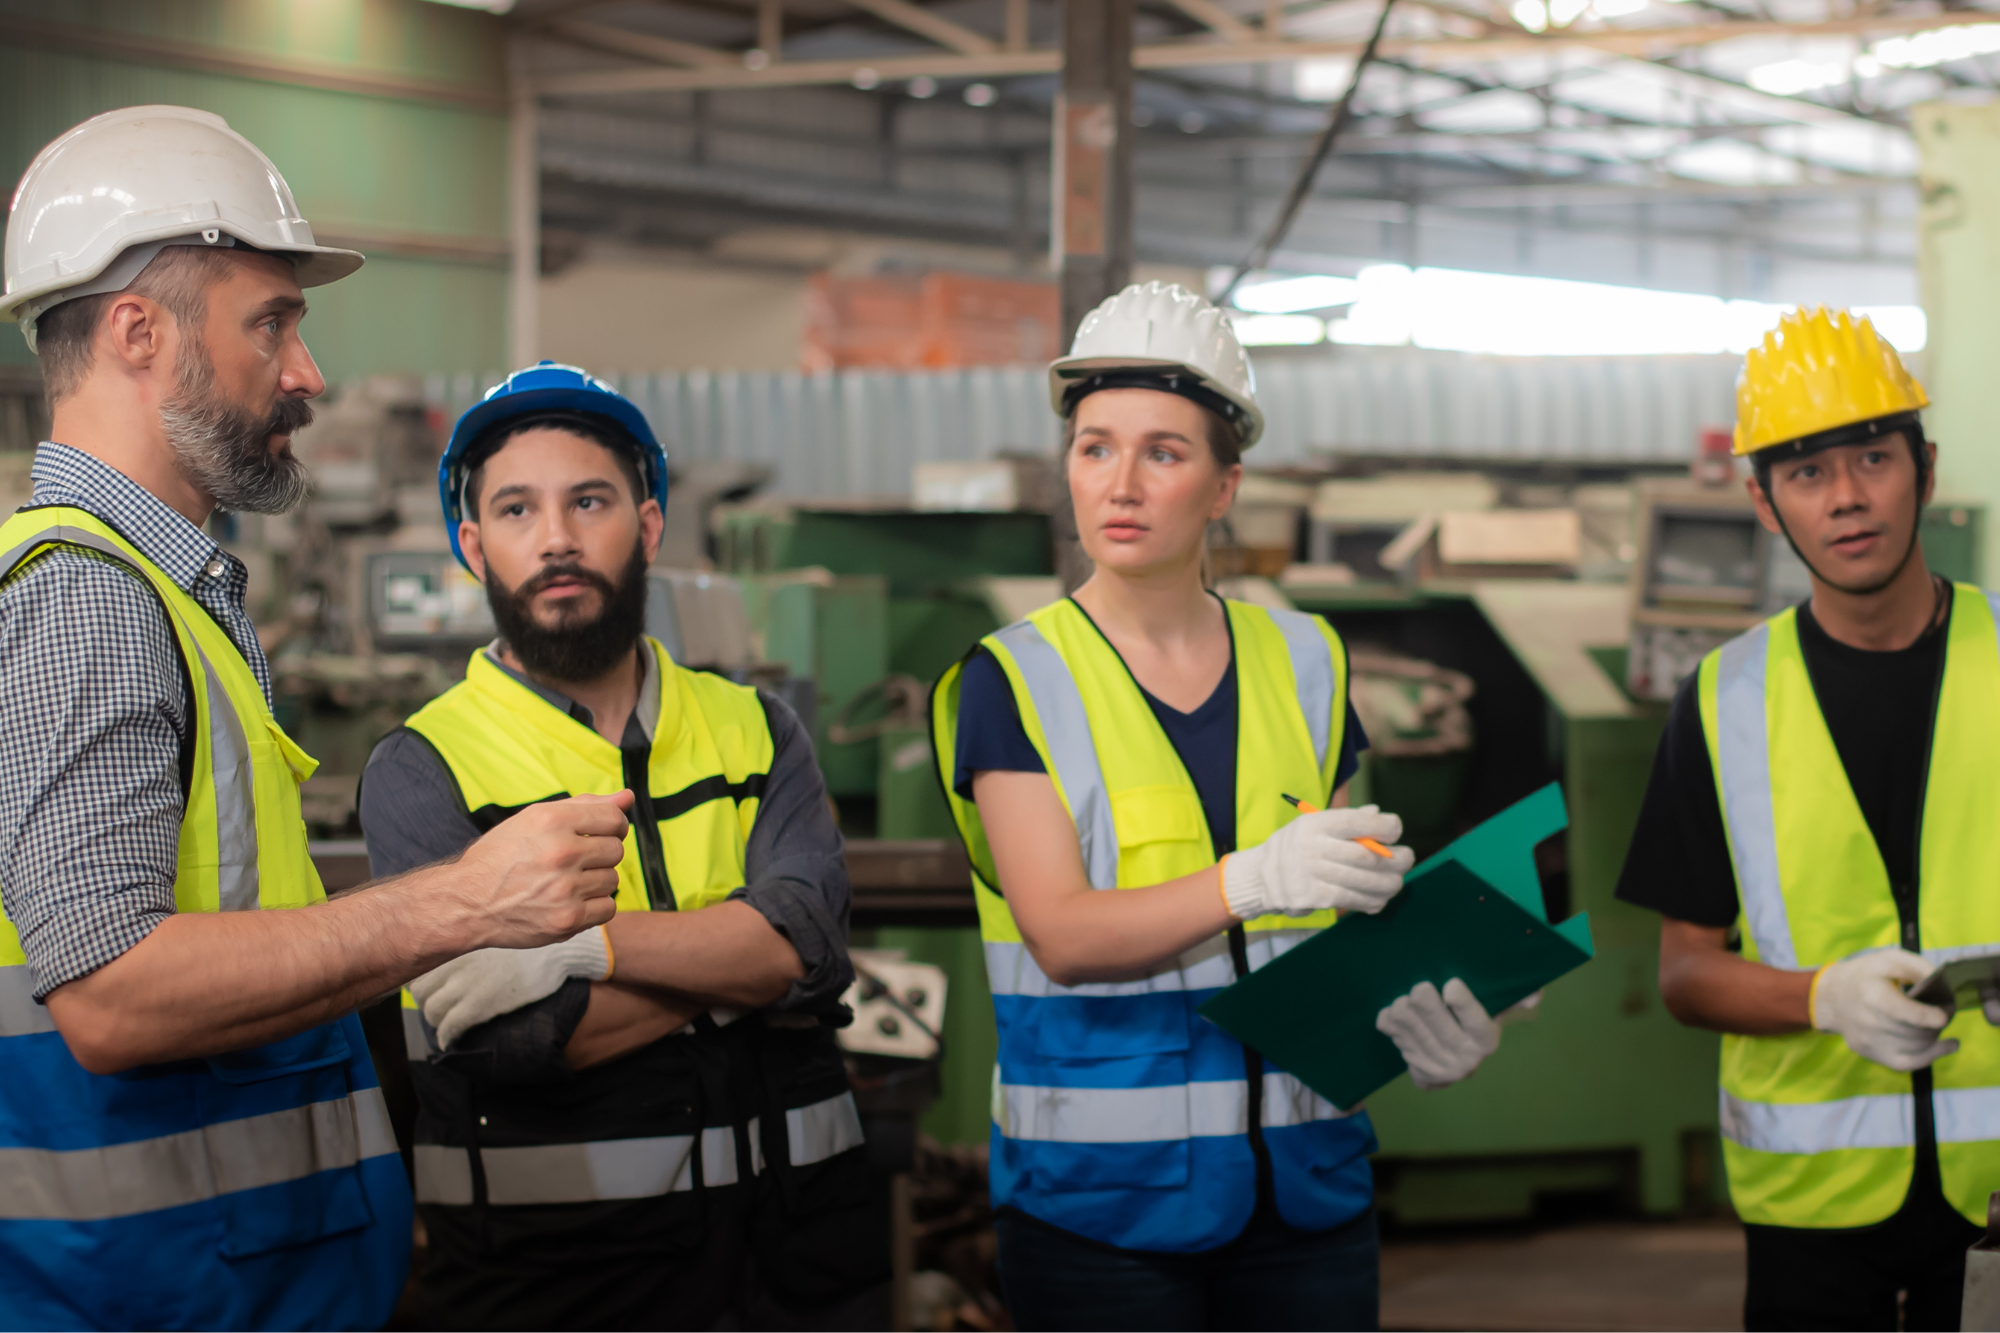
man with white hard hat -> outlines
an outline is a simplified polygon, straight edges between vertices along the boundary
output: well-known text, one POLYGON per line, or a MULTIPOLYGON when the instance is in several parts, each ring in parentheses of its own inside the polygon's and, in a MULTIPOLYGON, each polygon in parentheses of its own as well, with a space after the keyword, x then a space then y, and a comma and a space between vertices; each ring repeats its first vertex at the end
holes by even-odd
POLYGON ((411 1200, 355 1007, 471 949, 543 946, 610 919, 630 794, 548 802, 492 831, 457 859, 328 902, 308 854, 297 787, 316 765, 272 720, 268 665, 244 606, 246 569, 202 531, 216 509, 283 513, 305 496, 309 478, 288 444, 325 384, 299 336, 303 289, 352 274, 362 255, 317 244, 275 165, 216 115, 155 105, 110 112, 73 128, 39 153, 15 192, 6 235, 1 318, 17 321, 40 360, 54 423, 33 464, 34 499, 0 529, 0 1091, 0 1327, 380 1327, 407 1278, 411 1200))

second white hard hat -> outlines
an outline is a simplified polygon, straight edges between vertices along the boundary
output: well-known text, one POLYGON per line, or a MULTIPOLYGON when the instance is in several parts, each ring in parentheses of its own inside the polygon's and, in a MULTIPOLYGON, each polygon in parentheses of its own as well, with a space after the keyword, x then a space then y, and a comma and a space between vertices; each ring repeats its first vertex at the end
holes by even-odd
POLYGON ((1226 313, 1184 286, 1154 282, 1132 285, 1102 303, 1080 322, 1070 354, 1051 363, 1049 374, 1051 401, 1057 412, 1066 417, 1076 401, 1096 387, 1149 387, 1147 380, 1161 381, 1157 386, 1204 403, 1238 430, 1243 449, 1253 445, 1263 433, 1264 419, 1255 399, 1254 374, 1226 313))
POLYGON ((240 244, 291 256, 301 287, 321 285, 351 274, 365 262, 357 251, 319 245, 278 169, 260 150, 217 115, 187 107, 156 105, 125 108, 96 116, 61 135, 36 155, 15 191, 7 225, 0 321, 19 322, 32 350, 35 322, 47 308, 77 297, 124 289, 166 244, 225 246, 240 244))

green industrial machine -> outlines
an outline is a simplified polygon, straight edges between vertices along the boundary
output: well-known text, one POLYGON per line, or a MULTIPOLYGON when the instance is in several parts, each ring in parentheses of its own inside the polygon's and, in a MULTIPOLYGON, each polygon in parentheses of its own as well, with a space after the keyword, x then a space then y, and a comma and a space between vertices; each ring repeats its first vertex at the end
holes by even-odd
POLYGON ((1381 1209, 1402 1225, 1520 1218, 1569 1203, 1663 1214, 1712 1208, 1722 1195, 1715 1088, 1717 1039, 1682 1026, 1665 1012, 1657 988, 1658 917, 1612 897, 1665 718, 1665 705, 1633 700, 1622 687, 1627 595, 1623 585, 1497 579, 1463 587, 1373 597, 1363 590, 1310 602, 1354 641, 1416 626, 1470 654, 1488 640, 1491 656, 1461 662, 1483 692, 1478 762, 1468 799, 1479 808, 1554 776, 1565 791, 1570 827, 1538 851, 1554 917, 1588 911, 1598 952, 1591 963, 1550 986, 1534 1011, 1508 1022, 1499 1054, 1464 1084, 1427 1093, 1399 1079, 1367 1104, 1381 1143, 1376 1172, 1381 1209))
POLYGON ((813 736, 846 832, 898 839, 950 837, 955 835, 932 772, 924 708, 929 688, 943 670, 1011 616, 993 595, 995 581, 1050 576, 1052 552, 1047 516, 1028 512, 957 513, 852 507, 757 504, 719 509, 714 522, 719 567, 742 578, 754 631, 762 634, 763 656, 819 683, 813 736))

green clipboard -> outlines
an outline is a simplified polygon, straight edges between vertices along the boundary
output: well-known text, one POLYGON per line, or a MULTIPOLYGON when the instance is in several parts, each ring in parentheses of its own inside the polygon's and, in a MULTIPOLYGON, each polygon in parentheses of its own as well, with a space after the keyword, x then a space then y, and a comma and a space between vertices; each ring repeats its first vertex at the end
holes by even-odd
POLYGON ((1535 844, 1567 826, 1561 788, 1553 783, 1477 827, 1413 870, 1401 891, 1379 914, 1353 914, 1208 1000, 1199 1012, 1342 1109, 1352 1109, 1407 1068, 1394 1043, 1374 1026, 1380 1010, 1425 980, 1441 986, 1452 977, 1462 978, 1489 1012, 1497 1014, 1595 956, 1586 914, 1553 926, 1547 921, 1533 855, 1535 844))

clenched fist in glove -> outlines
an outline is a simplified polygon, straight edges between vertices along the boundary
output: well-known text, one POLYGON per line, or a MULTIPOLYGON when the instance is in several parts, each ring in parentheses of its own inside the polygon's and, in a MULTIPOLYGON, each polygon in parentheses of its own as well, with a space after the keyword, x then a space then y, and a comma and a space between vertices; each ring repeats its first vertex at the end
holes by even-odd
POLYGON ((1901 949, 1884 949, 1861 954, 1825 966, 1815 975, 1808 1005, 1813 1028, 1839 1034, 1855 1054, 1893 1070, 1907 1072, 1922 1068, 1958 1049, 1957 1040, 1939 1040, 1939 1032, 1952 1016, 1946 1010, 1908 998, 1903 985, 1923 980, 1933 968, 1920 955, 1901 949))
POLYGON ((486 948, 453 959, 408 984, 426 1020, 435 1029, 440 1047, 447 1049, 468 1030, 554 993, 569 979, 606 980, 612 972, 612 957, 603 927, 599 925, 558 943, 530 949, 486 948))
POLYGON ((1393 845, 1403 832, 1400 818, 1370 806, 1303 813, 1259 845, 1228 855, 1223 865, 1223 893, 1229 912, 1241 921, 1274 912, 1297 916, 1328 909, 1374 913, 1401 889, 1404 874, 1415 864, 1410 848, 1393 845), (1390 847, 1391 856, 1384 857, 1354 840, 1365 837, 1390 847))
POLYGON ((1426 981, 1379 1012, 1376 1027, 1391 1038, 1409 1066, 1413 1082, 1421 1089, 1441 1088, 1469 1077, 1500 1044, 1500 1028, 1461 979, 1453 978, 1441 990, 1426 981))

